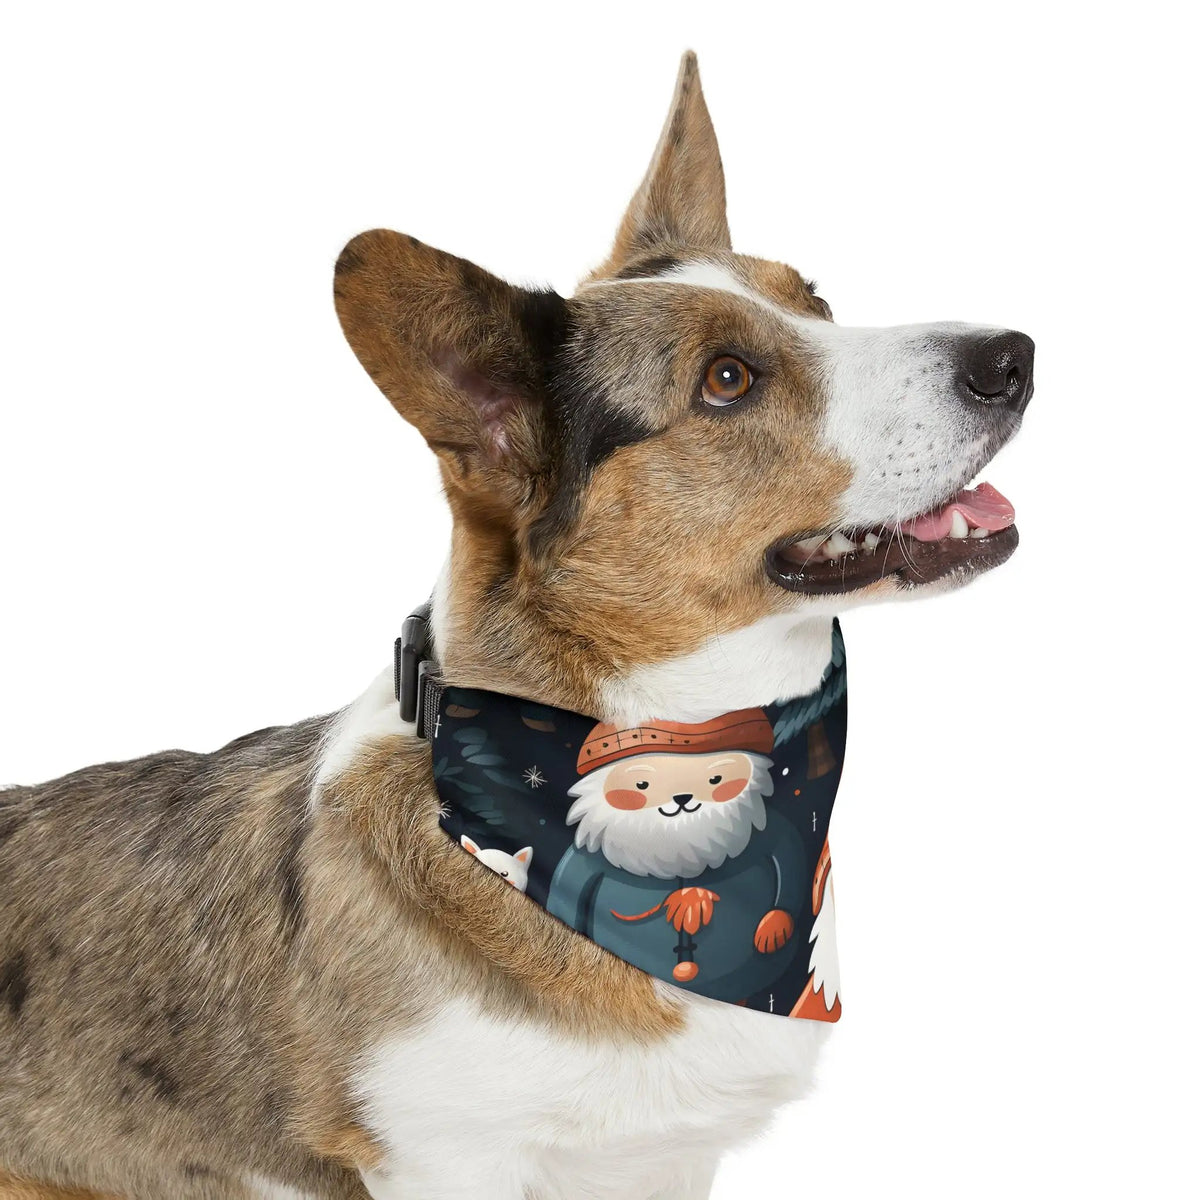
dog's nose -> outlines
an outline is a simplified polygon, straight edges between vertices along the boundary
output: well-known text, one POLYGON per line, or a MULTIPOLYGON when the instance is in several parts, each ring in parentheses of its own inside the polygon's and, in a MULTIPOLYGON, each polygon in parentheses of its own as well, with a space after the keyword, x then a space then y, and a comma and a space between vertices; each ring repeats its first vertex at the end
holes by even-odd
POLYGON ((680 807, 687 804, 693 797, 693 793, 687 793, 683 794, 676 794, 672 796, 673 801, 680 807))
POLYGON ((960 379, 968 401, 991 406, 1001 406, 1019 415, 1024 412, 1033 394, 1034 343, 1026 334, 1007 330, 968 335, 962 348, 960 379))

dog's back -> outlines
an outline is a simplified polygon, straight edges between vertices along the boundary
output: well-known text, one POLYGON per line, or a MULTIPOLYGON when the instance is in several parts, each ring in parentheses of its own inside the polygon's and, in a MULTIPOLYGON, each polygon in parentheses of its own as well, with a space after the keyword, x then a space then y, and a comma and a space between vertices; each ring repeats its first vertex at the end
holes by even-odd
POLYGON ((90 767, 46 784, 0 792, 0 1095, 0 1161, 18 1176, 96 1181, 100 1163, 123 1195, 235 1196, 249 1160, 265 1174, 318 1177, 327 1190, 336 1183, 330 1168, 306 1161, 298 1145, 282 1135, 291 1104, 284 1060, 292 1039, 281 1006, 303 903, 299 856, 308 821, 308 776, 325 722, 320 719, 249 735, 210 755, 172 751, 126 763, 90 767), (196 1147, 195 1162, 180 1156, 183 1147, 196 1147), (220 1178, 223 1161, 238 1175, 220 1178))

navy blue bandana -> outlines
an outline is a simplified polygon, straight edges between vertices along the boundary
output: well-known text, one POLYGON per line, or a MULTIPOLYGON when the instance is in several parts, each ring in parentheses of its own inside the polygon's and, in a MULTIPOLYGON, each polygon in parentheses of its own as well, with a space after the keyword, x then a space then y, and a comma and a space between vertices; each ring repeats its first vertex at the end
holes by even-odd
POLYGON ((556 917, 639 969, 693 993, 767 1012, 833 1022, 841 1016, 827 832, 844 756, 847 722, 845 655, 840 630, 835 622, 831 662, 817 691, 795 700, 734 712, 695 726, 657 720, 622 729, 579 714, 489 692, 448 687, 432 691, 424 725, 432 741, 435 780, 443 808, 442 826, 467 852, 556 917))

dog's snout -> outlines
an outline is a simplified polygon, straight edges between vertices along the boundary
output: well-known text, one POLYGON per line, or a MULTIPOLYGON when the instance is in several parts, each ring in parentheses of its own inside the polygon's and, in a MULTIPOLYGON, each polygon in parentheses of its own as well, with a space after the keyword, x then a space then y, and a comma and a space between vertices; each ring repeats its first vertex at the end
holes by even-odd
POLYGON ((1017 414, 1023 413, 1033 394, 1034 342, 1026 335, 1016 331, 1006 330, 968 335, 963 341, 960 375, 963 392, 969 402, 992 406, 1001 406, 1017 414))
POLYGON ((671 797, 675 803, 681 807, 693 799, 693 793, 682 793, 680 794, 675 794, 671 797))

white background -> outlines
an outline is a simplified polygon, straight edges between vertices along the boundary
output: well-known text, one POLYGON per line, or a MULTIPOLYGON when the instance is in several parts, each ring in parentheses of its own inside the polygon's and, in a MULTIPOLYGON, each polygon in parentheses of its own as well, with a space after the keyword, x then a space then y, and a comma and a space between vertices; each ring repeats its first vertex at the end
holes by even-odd
POLYGON ((655 143, 682 49, 695 46, 725 155, 734 243, 814 275, 844 324, 956 318, 1020 327, 1038 341, 1037 392, 1021 436, 988 474, 1018 505, 1022 549, 1000 573, 949 599, 851 614, 852 736, 834 838, 846 1009, 815 1094, 722 1170, 715 1196, 1194 1196, 1197 850, 1194 453, 1197 405, 1194 74, 1174 5, 728 5, 364 5, 33 5, 4 20, 2 237, 0 777, 32 782, 90 762, 182 745, 197 749, 346 703, 386 662, 402 617, 430 591, 448 533, 430 455, 375 391, 343 342, 330 302, 331 263, 349 235, 382 223, 521 279, 565 289, 600 258, 655 143))

